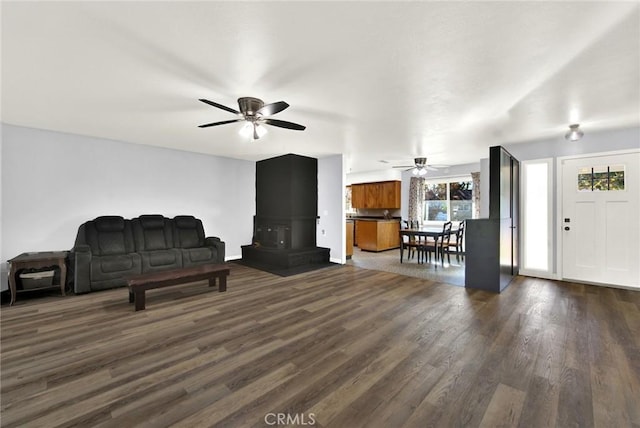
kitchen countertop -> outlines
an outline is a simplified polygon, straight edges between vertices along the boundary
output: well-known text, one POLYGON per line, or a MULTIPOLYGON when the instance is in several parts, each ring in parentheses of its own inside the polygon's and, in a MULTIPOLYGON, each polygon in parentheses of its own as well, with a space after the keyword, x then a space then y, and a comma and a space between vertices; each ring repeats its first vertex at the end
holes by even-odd
POLYGON ((367 221, 386 222, 399 222, 400 220, 399 218, 395 218, 387 219, 376 217, 351 217, 353 218, 348 218, 345 220, 350 221, 348 220, 355 221, 367 221))
POLYGON ((347 216, 346 219, 349 220, 397 220, 397 221, 401 220, 401 217, 392 217, 389 219, 385 219, 384 217, 380 216, 347 216))

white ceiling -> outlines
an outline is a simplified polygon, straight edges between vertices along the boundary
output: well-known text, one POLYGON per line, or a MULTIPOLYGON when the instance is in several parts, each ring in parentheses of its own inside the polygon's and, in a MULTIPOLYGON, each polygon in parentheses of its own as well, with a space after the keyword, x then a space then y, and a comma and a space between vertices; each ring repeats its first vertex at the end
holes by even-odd
POLYGON ((395 164, 410 164, 415 156, 428 156, 429 163, 457 165, 488 157, 488 146, 562 136, 571 122, 579 121, 585 132, 640 125, 640 7, 637 2, 125 2, 2 2, 2 122, 256 161, 289 152, 318 157, 344 152, 348 171, 357 172, 388 168, 395 164), (201 129, 197 125, 235 118, 232 114, 197 101, 203 97, 237 109, 237 97, 254 95, 268 103, 285 100, 291 107, 273 117, 306 125, 305 132, 270 127, 267 136, 252 142, 237 135, 241 123, 201 129))

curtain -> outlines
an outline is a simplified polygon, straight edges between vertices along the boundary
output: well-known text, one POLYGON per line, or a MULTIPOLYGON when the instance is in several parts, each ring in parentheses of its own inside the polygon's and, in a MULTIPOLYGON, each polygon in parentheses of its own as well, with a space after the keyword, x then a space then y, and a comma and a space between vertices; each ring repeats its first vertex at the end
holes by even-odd
POLYGON ((473 218, 480 218, 480 172, 471 172, 473 192, 472 193, 472 204, 474 212, 473 213, 473 218))
POLYGON ((423 210, 425 195, 425 179, 421 177, 411 177, 410 181, 408 213, 409 221, 417 221, 422 223, 423 215, 423 210))

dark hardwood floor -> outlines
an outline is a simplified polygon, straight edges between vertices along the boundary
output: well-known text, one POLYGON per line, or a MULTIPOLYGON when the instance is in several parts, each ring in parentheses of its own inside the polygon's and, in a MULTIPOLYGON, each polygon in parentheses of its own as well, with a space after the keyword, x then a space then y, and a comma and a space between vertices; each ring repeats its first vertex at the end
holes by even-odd
POLYGON ((226 294, 210 290, 204 282, 147 292, 147 310, 134 313, 125 288, 64 298, 56 295, 18 300, 15 307, 1 306, 1 423, 3 427, 54 426, 108 427, 213 426, 230 427, 314 425, 320 427, 569 427, 640 427, 640 292, 519 277, 504 293, 497 295, 354 266, 338 266, 284 278, 232 263, 226 294))

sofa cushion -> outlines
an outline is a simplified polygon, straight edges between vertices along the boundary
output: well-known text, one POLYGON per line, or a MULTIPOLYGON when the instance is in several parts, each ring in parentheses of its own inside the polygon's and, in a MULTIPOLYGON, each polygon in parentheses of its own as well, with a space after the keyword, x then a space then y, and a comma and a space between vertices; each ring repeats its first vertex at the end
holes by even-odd
MULTIPOLYGON (((90 246, 93 254, 98 256, 107 255, 114 255, 132 253, 134 250, 133 240, 130 228, 129 222, 118 216, 102 216, 88 222, 84 225, 84 232, 86 241, 85 244, 90 246)), ((77 244, 83 242, 75 242, 77 244)))
POLYGON ((192 216, 177 216, 173 218, 174 228, 174 232, 175 248, 192 248, 203 247, 205 244, 204 230, 201 221, 192 216))
POLYGON ((98 232, 120 232, 124 231, 125 225, 125 221, 123 217, 117 216, 102 216, 95 219, 94 220, 95 227, 98 232))
POLYGON ((183 263, 184 267, 208 263, 217 263, 217 249, 214 247, 202 247, 200 248, 196 248, 182 249, 182 255, 183 263))
POLYGON ((161 215, 142 215, 138 218, 143 228, 148 229, 160 229, 164 228, 166 219, 161 215))
POLYGON ((123 284, 126 284, 125 277, 131 275, 142 273, 140 255, 133 253, 129 254, 94 257, 91 261, 91 271, 92 281, 102 281, 111 280, 119 278, 123 278, 123 284))
POLYGON ((160 215, 144 215, 132 220, 133 234, 137 251, 143 251, 164 250, 173 248, 173 239, 171 227, 169 220, 160 215))
POLYGON ((111 257, 106 256, 104 257, 96 258, 97 264, 101 272, 105 273, 118 272, 126 272, 132 269, 134 265, 132 258, 127 255, 116 255, 111 257))
POLYGON ((144 259, 148 260, 149 266, 154 267, 166 266, 171 265, 171 267, 180 267, 180 253, 172 250, 165 251, 158 251, 144 252, 141 254, 144 259))

